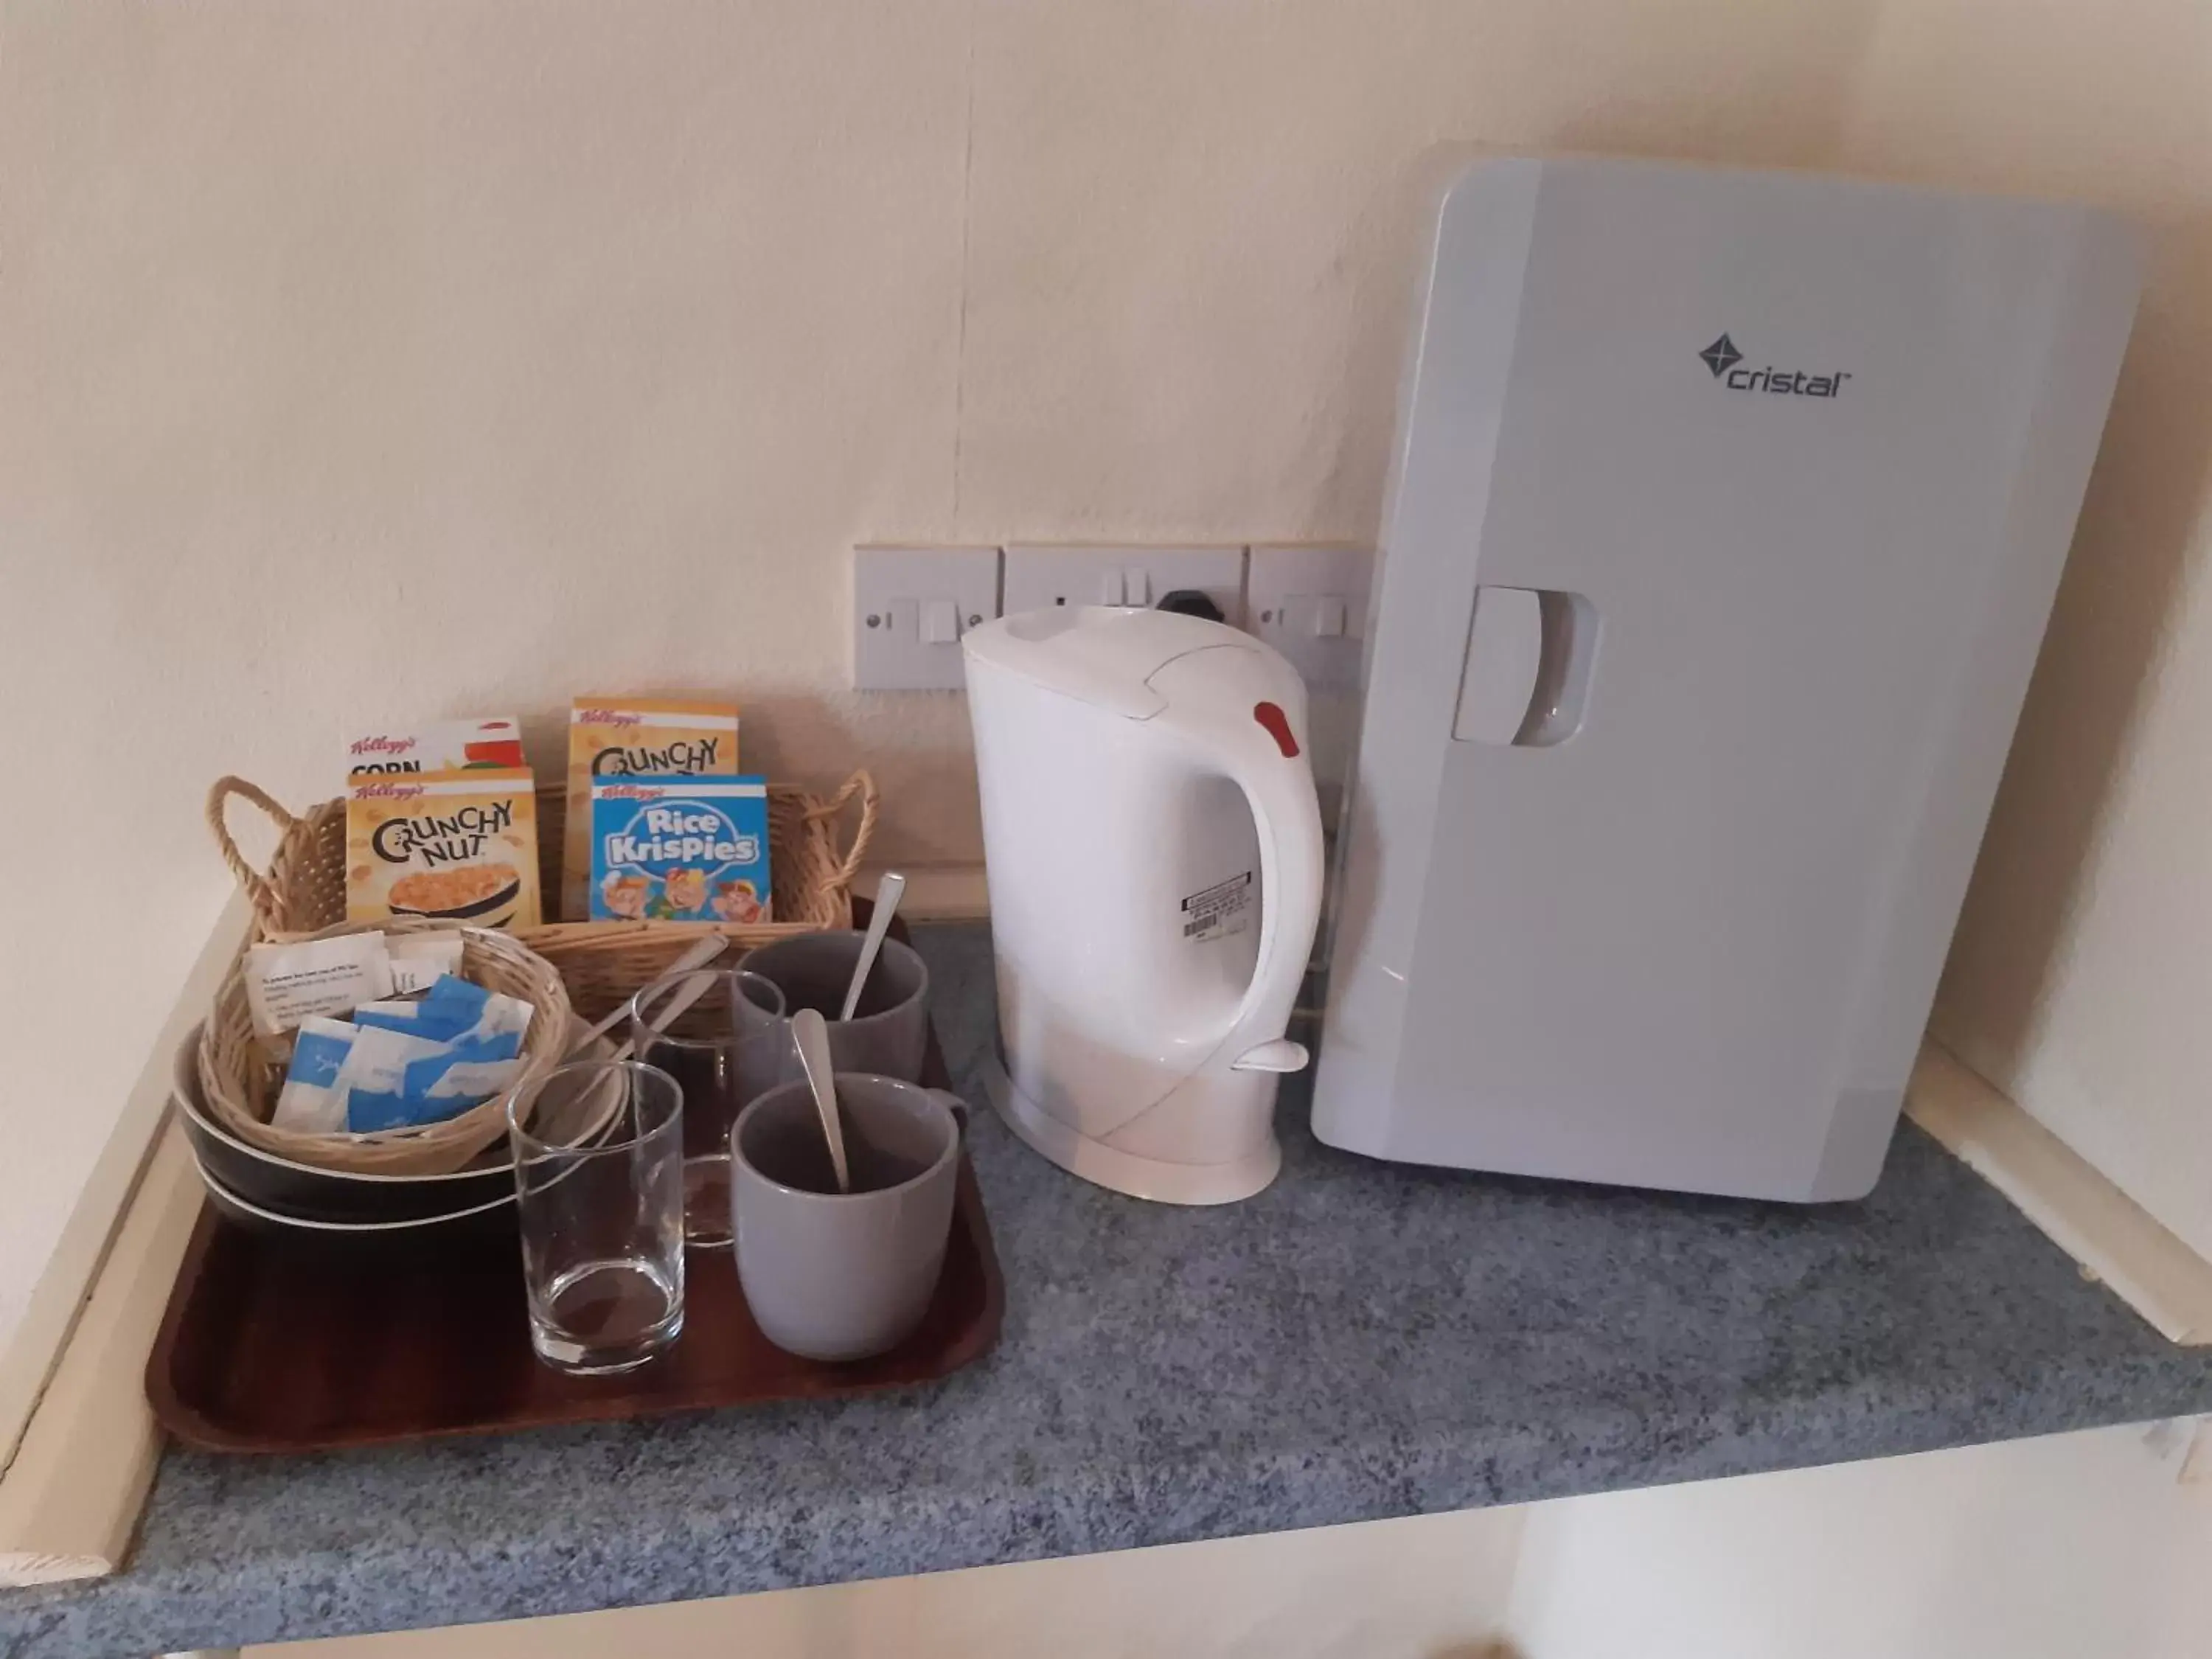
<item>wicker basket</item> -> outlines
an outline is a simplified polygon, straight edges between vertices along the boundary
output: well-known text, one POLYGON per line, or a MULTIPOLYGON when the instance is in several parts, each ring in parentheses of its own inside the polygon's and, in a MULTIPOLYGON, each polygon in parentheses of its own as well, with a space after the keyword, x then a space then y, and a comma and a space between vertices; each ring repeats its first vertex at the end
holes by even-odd
MULTIPOLYGON (((558 968, 576 1013, 593 1022, 665 971, 672 961, 708 931, 720 931, 744 949, 797 933, 850 925, 850 884, 872 836, 878 809, 877 789, 866 771, 856 771, 833 796, 824 799, 790 786, 769 786, 770 860, 775 922, 750 925, 615 921, 556 922, 514 931, 513 937, 558 968), (834 825, 854 802, 859 811, 849 842, 840 851, 834 825)), ((225 776, 210 789, 206 814, 222 854, 252 904, 258 939, 293 939, 344 921, 345 816, 343 799, 326 802, 295 817, 254 784, 225 776), (261 809, 278 827, 279 843, 266 873, 248 865, 227 829, 226 812, 232 797, 242 797, 261 809)), ((566 802, 562 783, 540 784, 537 808, 542 892, 557 902, 566 802)))
MULTIPOLYGON (((269 1152, 320 1168, 386 1175, 439 1175, 458 1170, 506 1133, 502 1095, 439 1123, 356 1137, 297 1133, 270 1124, 283 1071, 256 1036, 241 963, 234 963, 204 1026, 198 1060, 204 1104, 223 1127, 269 1152)), ((523 1082, 541 1075, 560 1061, 571 1036, 571 1004, 560 973, 547 960, 506 933, 464 927, 463 975, 486 988, 527 1000, 535 1010, 523 1043, 523 1082)), ((337 925, 312 935, 319 938, 368 931, 404 932, 442 929, 447 924, 410 921, 337 925)))

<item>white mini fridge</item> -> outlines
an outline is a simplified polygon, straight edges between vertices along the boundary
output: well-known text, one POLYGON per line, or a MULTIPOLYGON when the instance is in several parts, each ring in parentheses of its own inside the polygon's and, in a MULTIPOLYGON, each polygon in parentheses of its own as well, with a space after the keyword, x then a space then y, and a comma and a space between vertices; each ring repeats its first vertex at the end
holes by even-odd
POLYGON ((1314 1127, 1322 1140, 1380 1158, 1801 1201, 1858 1197, 1877 1179, 2071 537, 2136 304, 2142 250, 2131 228, 2093 210, 1798 175, 1582 158, 1478 161, 1448 191, 1428 249, 1367 637, 1364 716, 1346 807, 1314 1127))

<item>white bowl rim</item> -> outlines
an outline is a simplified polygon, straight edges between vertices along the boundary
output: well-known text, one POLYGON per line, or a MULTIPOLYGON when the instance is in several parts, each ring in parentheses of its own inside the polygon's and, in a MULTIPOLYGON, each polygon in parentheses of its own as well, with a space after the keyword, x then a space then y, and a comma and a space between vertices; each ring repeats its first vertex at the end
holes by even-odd
POLYGON ((192 1158, 203 1183, 216 1199, 259 1219, 281 1226, 345 1236, 360 1236, 410 1231, 470 1219, 516 1201, 516 1194, 511 1190, 488 1202, 462 1210, 404 1220, 358 1223, 322 1221, 272 1212, 246 1199, 211 1174, 194 1150, 192 1158))

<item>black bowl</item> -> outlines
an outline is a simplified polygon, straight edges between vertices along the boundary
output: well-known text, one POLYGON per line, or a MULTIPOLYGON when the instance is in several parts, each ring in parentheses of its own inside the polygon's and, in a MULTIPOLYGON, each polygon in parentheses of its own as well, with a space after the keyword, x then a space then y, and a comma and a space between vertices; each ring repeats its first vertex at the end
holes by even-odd
POLYGON ((228 1131, 205 1109, 200 1091, 197 1060, 202 1031, 196 1024, 175 1054, 172 1086, 194 1154, 210 1191, 255 1209, 311 1224, 368 1224, 442 1220, 514 1195, 511 1156, 504 1141, 495 1143, 468 1169, 438 1176, 380 1175, 328 1170, 291 1160, 245 1141, 228 1131))

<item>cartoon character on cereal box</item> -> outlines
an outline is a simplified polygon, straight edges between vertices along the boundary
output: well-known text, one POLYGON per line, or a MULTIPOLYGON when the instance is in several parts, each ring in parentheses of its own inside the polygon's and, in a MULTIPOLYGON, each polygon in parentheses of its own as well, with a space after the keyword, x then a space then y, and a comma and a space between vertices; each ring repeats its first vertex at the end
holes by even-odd
POLYGON ((656 910, 668 919, 681 918, 702 910, 707 905, 708 891, 706 872, 700 867, 679 867, 670 870, 663 879, 661 894, 656 910))
POLYGON ((715 915, 725 923, 741 925, 755 924, 767 920, 764 908, 750 881, 738 879, 716 884, 712 904, 715 915))
POLYGON ((601 884, 601 900, 605 911, 611 918, 626 920, 644 920, 647 915, 653 884, 646 877, 632 873, 610 872, 601 884))
POLYGON ((686 922, 764 921, 770 907, 766 782, 757 778, 630 775, 597 780, 591 787, 592 915, 686 922))

